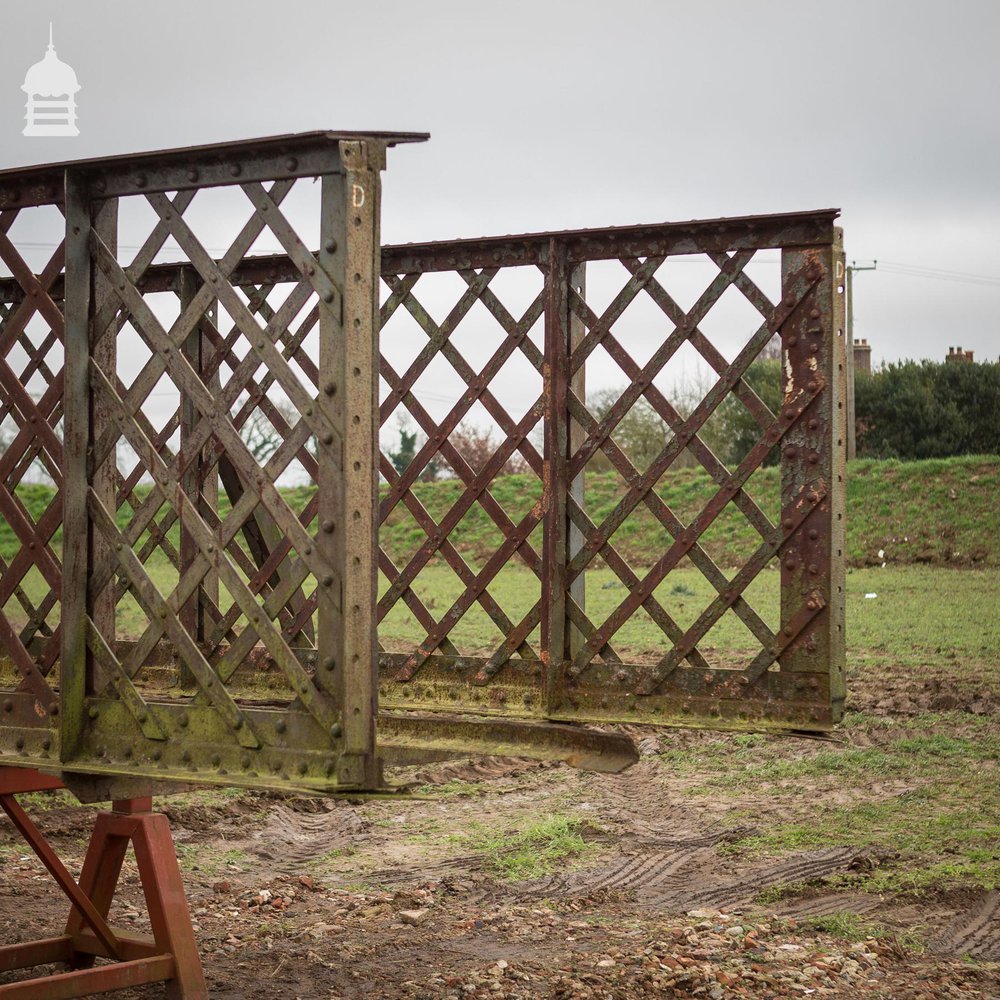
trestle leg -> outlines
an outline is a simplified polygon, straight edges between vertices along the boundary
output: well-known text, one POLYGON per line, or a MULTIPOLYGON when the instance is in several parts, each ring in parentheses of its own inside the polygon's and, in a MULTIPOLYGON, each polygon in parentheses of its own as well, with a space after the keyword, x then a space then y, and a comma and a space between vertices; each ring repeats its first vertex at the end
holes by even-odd
POLYGON ((67 964, 69 971, 0 986, 1 1000, 58 1000, 95 995, 147 983, 164 982, 168 1000, 207 1000, 208 996, 168 821, 164 815, 152 812, 151 798, 118 800, 97 817, 78 884, 17 801, 16 794, 62 787, 58 779, 30 770, 0 767, 0 806, 69 899, 72 909, 62 936, 0 947, 0 973, 55 963, 67 964), (152 936, 129 934, 110 926, 107 920, 129 844, 134 851, 151 924, 152 936), (96 958, 112 959, 110 964, 95 965, 96 958))

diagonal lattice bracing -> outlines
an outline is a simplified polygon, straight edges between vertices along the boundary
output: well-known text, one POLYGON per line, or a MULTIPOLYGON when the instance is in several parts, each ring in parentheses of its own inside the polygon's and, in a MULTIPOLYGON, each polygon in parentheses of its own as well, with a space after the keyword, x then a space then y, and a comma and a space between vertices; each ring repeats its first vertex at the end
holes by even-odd
MULTIPOLYGON (((380 601, 380 621, 405 603, 419 620, 412 652, 384 653, 383 693, 401 704, 432 707, 442 699, 501 709, 513 691, 551 716, 630 717, 648 704, 657 719, 679 708, 692 716, 769 713, 785 698, 790 714, 814 724, 824 710, 798 708, 800 701, 830 696, 829 682, 795 675, 820 645, 816 634, 833 620, 828 586, 813 588, 779 609, 756 592, 780 559, 784 574, 800 539, 817 537, 836 519, 827 478, 769 497, 759 491, 766 459, 780 449, 783 463, 796 451, 787 447, 805 428, 812 436, 834 426, 839 372, 830 367, 838 355, 836 260, 818 252, 785 278, 781 292, 769 291, 750 270, 763 243, 736 235, 728 246, 707 233, 677 242, 681 253, 701 251, 715 273, 685 308, 660 273, 672 251, 668 240, 620 238, 628 253, 615 253, 617 236, 518 244, 491 243, 403 249, 383 277, 388 293, 383 306, 383 323, 403 308, 428 339, 399 376, 391 356, 382 355, 383 423, 404 403, 423 434, 413 464, 399 475, 384 456, 383 524, 400 503, 414 511, 426 540, 398 562, 383 545, 382 557, 388 580, 380 601), (446 449, 471 401, 488 400, 486 411, 502 433, 495 446, 508 449, 519 426, 495 391, 493 370, 486 391, 453 343, 477 302, 487 306, 509 336, 518 330, 493 288, 504 266, 517 267, 531 261, 545 274, 544 348, 526 338, 516 345, 545 380, 546 455, 529 442, 523 453, 528 467, 542 479, 537 517, 499 521, 503 537, 440 613, 429 609, 415 588, 439 551, 461 575, 467 523, 484 483, 456 466, 462 491, 448 508, 430 515, 415 496, 420 477, 446 449), (531 548, 529 570, 541 579, 543 595, 516 618, 494 619, 503 636, 499 647, 473 656, 446 648, 479 595, 502 591, 511 556, 540 522, 554 541, 540 567, 531 548), (666 442, 648 462, 638 465, 619 444, 617 429, 640 401, 663 425, 666 442), (743 297, 759 319, 725 355, 703 327, 728 290, 743 297), (690 349, 713 376, 702 398, 681 413, 662 377, 681 348, 690 349), (418 382, 437 354, 444 356, 469 387, 443 416, 419 399, 418 382), (422 274, 452 269, 470 292, 437 325, 417 299, 422 274), (731 412, 741 406, 759 429, 757 444, 728 461, 705 435, 731 412), (630 306, 647 297, 663 316, 664 332, 641 364, 628 347, 630 306), (779 412, 761 393, 750 372, 777 335, 783 340, 785 401, 779 412), (581 272, 587 259, 617 259, 629 275, 599 310, 591 306, 581 272), (686 455, 704 469, 710 489, 695 508, 680 511, 668 497, 670 479, 686 455), (721 560, 713 527, 731 510, 748 528, 755 546, 731 569, 721 560), (617 399, 599 416, 592 412, 587 391, 591 370, 601 374, 598 348, 626 381, 617 399), (613 502, 590 506, 586 485, 597 457, 619 477, 613 502), (687 590, 687 564, 710 586, 706 605, 678 616, 672 590, 687 590), (635 544, 623 549, 636 523, 661 531, 666 544, 636 565, 635 544), (731 613, 744 630, 736 655, 720 654, 714 637, 731 613), (799 362, 794 349, 805 316, 825 339, 799 362), (636 650, 637 626, 639 614, 656 630, 661 650, 636 650), (524 643, 541 628, 538 669, 525 671, 524 643), (618 590, 613 604, 593 592, 594 580, 618 590), (794 379, 796 362, 807 375, 794 379)), ((807 460, 820 466, 827 459, 814 450, 807 460)), ((487 496, 503 491, 494 479, 487 496)))
POLYGON ((110 779, 121 774, 305 788, 376 787, 375 706, 575 721, 647 721, 827 728, 842 703, 843 354, 838 241, 832 212, 383 248, 380 269, 377 231, 379 148, 326 135, 273 151, 215 150, 68 169, 10 193, 10 179, 0 178, 0 260, 13 277, 0 280, 0 508, 14 545, 0 553, 0 687, 4 696, 0 748, 110 779), (19 242, 19 222, 40 197, 65 215, 65 242, 37 263, 19 242), (149 221, 138 252, 120 253, 118 206, 149 221), (655 423, 657 445, 637 454, 626 432, 638 412, 655 423), (781 340, 779 397, 759 381, 758 368, 781 340), (702 373, 698 396, 681 399, 672 380, 688 364, 702 373), (302 191, 316 197, 318 226, 302 237, 302 191), (736 413, 753 442, 731 450, 725 436, 736 413), (372 278, 381 270, 385 294, 378 317, 372 278), (217 187, 229 187, 226 211, 212 214, 217 187), (398 425, 416 437, 397 454, 398 425), (43 504, 26 488, 45 478, 43 504))
POLYGON ((0 309, 0 421, 14 426, 0 457, 0 505, 18 549, 1 553, 4 597, 0 610, 3 647, 24 688, 8 709, 21 724, 42 719, 26 754, 54 753, 74 769, 108 774, 211 775, 284 787, 377 787, 381 781, 374 753, 374 478, 363 473, 364 439, 373 426, 375 320, 371 285, 378 272, 378 188, 387 138, 319 134, 213 149, 152 155, 0 180, 0 259, 13 277, 0 309), (65 242, 36 276, 22 254, 13 223, 40 198, 50 198, 65 214, 65 242), (224 251, 209 250, 203 227, 220 219, 204 202, 224 185, 246 204, 224 251), (285 195, 304 177, 321 178, 310 190, 321 239, 314 251, 300 235, 302 197, 289 215, 285 195), (117 249, 119 203, 132 221, 153 214, 139 251, 125 261, 117 249), (43 469, 55 486, 43 512, 23 498, 23 480, 30 469, 43 469), (279 276, 255 270, 254 246, 269 241, 284 253, 279 276), (254 426, 270 437, 264 452, 252 452, 247 442, 254 426), (270 668, 271 680, 258 691, 255 670, 270 668), (160 682, 172 663, 180 688, 160 682), (47 678, 58 663, 59 689, 47 678), (161 293, 175 294, 173 311, 161 293))
MULTIPOLYGON (((57 245, 37 276, 11 238, 11 230, 21 211, 0 212, 0 260, 13 277, 18 296, 7 303, 0 328, 0 425, 5 431, 5 447, 0 457, 0 513, 19 545, 4 561, 0 578, 0 633, 21 687, 34 700, 36 709, 27 721, 41 724, 57 701, 47 677, 57 657, 59 600, 62 571, 58 548, 52 543, 61 521, 60 495, 62 446, 60 438, 63 322, 61 309, 53 290, 64 264, 63 244, 57 245), (40 515, 30 513, 20 492, 36 477, 48 478, 55 488, 40 515)), ((33 209, 23 209, 24 218, 31 215, 33 209)))

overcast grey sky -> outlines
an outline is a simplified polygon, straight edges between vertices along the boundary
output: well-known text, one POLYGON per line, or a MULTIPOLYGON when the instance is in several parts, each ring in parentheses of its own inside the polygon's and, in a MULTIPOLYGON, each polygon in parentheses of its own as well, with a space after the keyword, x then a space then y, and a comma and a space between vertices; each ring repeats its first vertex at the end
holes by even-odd
POLYGON ((980 2, 756 0, 749 2, 477 2, 262 3, 257 0, 7 2, 0 45, 0 164, 6 166, 321 128, 431 131, 431 142, 391 151, 383 207, 383 237, 388 242, 841 206, 848 256, 993 278, 979 284, 878 272, 857 277, 856 335, 873 341, 875 360, 942 356, 951 343, 975 349, 977 358, 1000 356, 1000 256, 997 251, 1000 166, 1000 3, 980 2), (79 138, 23 138, 23 72, 43 55, 51 19, 58 53, 79 74, 79 138))

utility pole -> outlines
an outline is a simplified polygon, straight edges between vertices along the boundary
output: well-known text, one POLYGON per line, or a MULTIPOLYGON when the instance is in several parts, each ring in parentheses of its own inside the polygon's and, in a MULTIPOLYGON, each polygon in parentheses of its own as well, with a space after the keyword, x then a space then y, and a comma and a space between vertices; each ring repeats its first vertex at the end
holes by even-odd
POLYGON ((846 333, 847 341, 846 348, 848 369, 847 379, 847 458, 852 461, 856 456, 855 390, 854 337, 853 294, 853 274, 858 271, 873 271, 877 269, 877 260, 873 260, 870 265, 861 266, 854 260, 846 268, 846 300, 847 328, 846 333))

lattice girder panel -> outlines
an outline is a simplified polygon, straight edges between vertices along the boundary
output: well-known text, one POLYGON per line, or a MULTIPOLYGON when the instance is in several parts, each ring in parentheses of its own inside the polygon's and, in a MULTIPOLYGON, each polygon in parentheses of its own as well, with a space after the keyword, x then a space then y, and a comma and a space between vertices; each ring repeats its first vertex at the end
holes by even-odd
POLYGON ((424 535, 416 550, 394 560, 383 545, 379 562, 386 581, 379 603, 379 621, 397 606, 406 606, 424 634, 412 652, 384 650, 379 658, 404 688, 434 686, 457 669, 479 673, 484 687, 470 687, 467 698, 454 698, 451 707, 479 711, 491 702, 501 707, 512 700, 529 715, 537 711, 542 662, 538 646, 542 561, 536 538, 544 516, 540 506, 524 500, 513 509, 498 500, 493 486, 512 461, 520 463, 525 490, 540 484, 544 463, 531 433, 540 425, 544 408, 544 358, 530 336, 542 317, 545 302, 537 272, 523 306, 513 312, 490 286, 499 269, 486 267, 457 271, 465 290, 438 324, 417 297, 423 294, 419 273, 382 274, 389 293, 381 311, 384 332, 398 309, 412 317, 426 341, 400 373, 383 332, 381 374, 387 390, 379 408, 384 426, 401 405, 425 438, 406 467, 398 471, 385 453, 380 461, 386 483, 379 511, 383 523, 402 510, 424 535), (421 396, 420 379, 436 356, 443 357, 464 386, 443 417, 433 418, 421 396), (435 461, 443 462, 463 488, 454 503, 435 516, 428 511, 413 487, 435 461), (541 393, 528 389, 521 417, 509 409, 495 380, 513 360, 520 360, 535 377, 541 393), (476 465, 452 437, 477 410, 491 422, 494 436, 490 453, 476 465), (430 610, 421 595, 421 571, 434 566, 454 583, 442 609, 430 610), (459 327, 475 325, 473 345, 490 329, 498 332, 498 341, 473 364, 464 356, 459 327), (470 527, 478 518, 496 545, 481 559, 468 559, 463 552, 470 527), (512 603, 509 594, 500 595, 506 571, 512 563, 525 569, 521 599, 512 603), (489 624, 486 635, 471 625, 473 618, 489 624))
POLYGON ((65 211, 65 245, 36 279, 7 239, 0 252, 14 279, 1 281, 4 347, 22 337, 21 313, 30 309, 50 319, 50 338, 27 351, 27 369, 0 372, 0 407, 34 432, 31 445, 18 438, 3 453, 5 489, 29 445, 46 461, 59 492, 38 526, 27 520, 12 488, 0 502, 21 546, 4 565, 4 584, 32 615, 40 610, 18 588, 21 563, 34 564, 60 602, 60 621, 38 659, 38 636, 26 644, 7 626, 2 637, 4 661, 25 675, 18 691, 11 687, 0 723, 0 752, 17 760, 118 782, 127 777, 326 790, 379 787, 381 780, 375 745, 375 413, 379 192, 386 145, 418 137, 320 133, 0 174, 0 242, 17 212, 48 199, 65 211), (215 251, 190 207, 224 187, 244 208, 228 250, 215 251), (297 182, 315 194, 308 229, 320 237, 314 252, 300 235, 303 198, 293 219, 282 204, 297 182), (151 219, 137 253, 121 256, 117 244, 126 217, 134 230, 139 205, 151 219), (258 241, 277 243, 284 253, 279 276, 262 271, 253 255, 258 241), (50 382, 53 396, 31 401, 16 383, 34 375, 50 382), (65 374, 48 366, 54 335, 67 345, 65 374), (248 447, 255 421, 272 441, 263 452, 248 447), (308 499, 293 503, 284 484, 294 471, 308 499), (127 333, 142 350, 123 356, 118 342, 127 333), (162 263, 166 252, 182 254, 182 263, 162 263), (61 528, 62 551, 47 542, 61 528), (163 292, 176 306, 164 313, 163 292), (53 431, 62 419, 64 442, 53 431), (258 687, 261 670, 272 680, 258 687))
MULTIPOLYGON (((539 509, 543 521, 542 598, 491 656, 434 646, 447 632, 426 632, 433 617, 406 586, 413 583, 382 553, 384 572, 402 583, 383 592, 380 616, 404 602, 418 619, 413 650, 380 653, 380 694, 384 704, 563 719, 827 729, 841 715, 843 696, 843 543, 836 540, 843 527, 843 393, 842 250, 833 212, 615 230, 563 233, 384 249, 385 319, 407 302, 425 272, 454 271, 475 291, 486 295, 497 271, 535 264, 544 276, 544 340, 532 359, 544 376, 544 451, 539 509), (667 442, 646 468, 636 465, 616 440, 616 427, 639 402, 661 421, 667 442), (663 371, 680 348, 694 349, 711 378, 703 398, 682 415, 663 386, 663 371), (748 414, 757 430, 756 444, 727 464, 709 442, 705 432, 731 405, 748 414), (725 353, 702 326, 725 294, 742 297, 755 321, 725 353), (713 273, 685 309, 661 278, 664 261, 697 253, 713 273), (662 315, 662 337, 640 364, 626 340, 629 308, 647 296, 662 315), (677 512, 666 497, 679 457, 688 454, 707 473, 707 492, 692 511, 677 512), (781 342, 784 401, 778 413, 764 403, 749 373, 776 336, 781 342), (587 368, 600 375, 596 353, 613 363, 626 385, 600 418, 589 408, 587 368), (628 279, 598 308, 587 300, 587 263, 617 260, 628 279), (639 515, 667 541, 641 565, 630 565, 620 541, 639 515), (587 492, 588 471, 597 456, 616 476, 617 497, 598 514, 587 492), (731 531, 745 528, 736 565, 720 563, 705 543, 716 526, 731 531), (706 603, 680 616, 671 598, 693 568, 708 587, 706 603), (781 295, 767 294, 752 273, 759 251, 782 254, 781 295), (780 483, 762 498, 757 480, 774 449, 780 449, 780 483), (535 625, 541 626, 539 657, 525 661, 512 653, 535 625), (780 562, 780 598, 756 595, 780 562), (648 625, 641 656, 629 637, 639 616, 648 625), (713 645, 722 630, 739 649, 721 656, 713 645)), ((408 491, 420 469, 406 479, 382 456, 389 510, 406 497, 433 550, 447 552, 454 524, 431 517, 408 491)), ((422 464, 446 443, 457 422, 434 418, 421 411, 422 464)), ((383 377, 391 392, 383 421, 410 388, 383 358, 383 377)), ((422 322, 429 339, 417 360, 424 365, 448 338, 435 339, 422 322)), ((479 484, 464 480, 461 503, 472 504, 479 484)), ((494 567, 512 556, 498 545, 494 567)), ((505 525, 512 548, 522 539, 505 525)))
POLYGON ((5 654, 0 669, 0 721, 14 729, 12 750, 22 753, 52 745, 50 730, 57 724, 58 694, 52 667, 58 662, 60 637, 59 620, 62 571, 61 556, 56 538, 62 518, 62 451, 63 323, 61 278, 64 260, 59 192, 43 184, 29 198, 0 201, 0 267, 10 274, 0 307, 0 515, 16 546, 0 553, 0 646, 5 654), (42 508, 28 497, 27 490, 44 499, 42 508), (38 240, 52 241, 39 258, 38 240))

